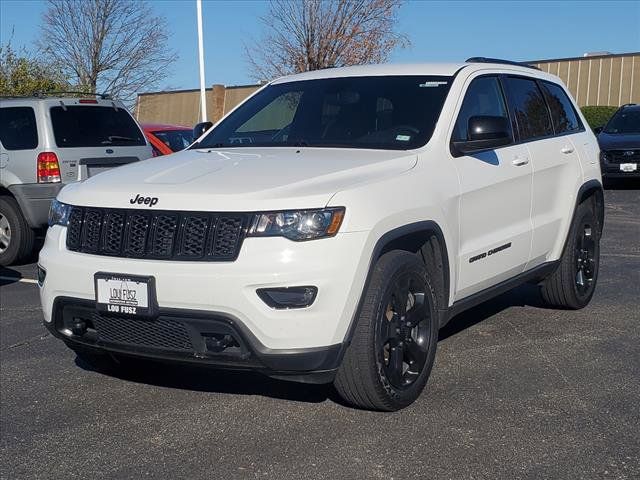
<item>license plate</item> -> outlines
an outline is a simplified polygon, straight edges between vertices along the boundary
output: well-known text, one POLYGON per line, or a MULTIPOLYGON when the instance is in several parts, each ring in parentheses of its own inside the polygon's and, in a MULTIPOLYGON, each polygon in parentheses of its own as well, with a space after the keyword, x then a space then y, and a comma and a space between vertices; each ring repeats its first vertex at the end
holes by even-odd
POLYGON ((620 171, 625 172, 633 172, 637 170, 637 163, 623 163, 621 164, 620 165, 620 171))
POLYGON ((95 273, 96 307, 99 311, 121 315, 140 316, 149 316, 153 313, 155 305, 155 286, 153 277, 146 277, 112 273, 95 273))

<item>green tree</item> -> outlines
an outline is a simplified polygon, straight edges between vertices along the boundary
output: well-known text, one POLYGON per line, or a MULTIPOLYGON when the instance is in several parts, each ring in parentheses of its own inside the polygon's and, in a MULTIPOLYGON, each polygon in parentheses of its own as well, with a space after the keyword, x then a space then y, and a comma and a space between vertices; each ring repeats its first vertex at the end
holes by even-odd
POLYGON ((47 92, 65 90, 69 90, 69 83, 59 68, 53 64, 29 57, 26 53, 18 53, 12 47, 10 42, 4 45, 0 45, 0 96, 15 96, 32 95, 38 92, 47 92))

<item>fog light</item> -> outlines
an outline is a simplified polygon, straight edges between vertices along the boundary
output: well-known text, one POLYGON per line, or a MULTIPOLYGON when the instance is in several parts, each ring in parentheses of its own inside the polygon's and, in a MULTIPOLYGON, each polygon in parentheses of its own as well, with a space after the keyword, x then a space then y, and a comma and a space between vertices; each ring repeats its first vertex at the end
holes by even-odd
POLYGON ((314 286, 301 286, 297 287, 289 287, 273 288, 257 289, 258 296, 269 306, 276 309, 283 309, 302 308, 310 306, 316 298, 318 289, 314 286))
POLYGON ((43 286, 46 276, 46 270, 44 270, 39 264, 37 267, 37 278, 38 284, 41 288, 43 286))

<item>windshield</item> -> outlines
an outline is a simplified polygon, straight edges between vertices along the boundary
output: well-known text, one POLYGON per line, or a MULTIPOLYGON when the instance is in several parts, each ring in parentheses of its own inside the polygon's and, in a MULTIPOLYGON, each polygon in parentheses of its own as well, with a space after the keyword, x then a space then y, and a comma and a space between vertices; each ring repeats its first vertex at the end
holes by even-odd
POLYGON ((121 108, 116 109, 111 106, 57 106, 50 109, 53 131, 57 147, 89 147, 112 146, 137 146, 146 145, 146 141, 141 131, 133 119, 125 109, 121 108))
POLYGON ((604 132, 610 134, 640 134, 640 109, 633 108, 628 110, 624 109, 620 111, 611 118, 604 129, 604 132))
POLYGON ((424 145, 432 134, 450 85, 451 78, 438 76, 376 76, 336 78, 300 81, 270 85, 252 97, 226 118, 193 148, 212 148, 250 146, 270 147, 279 146, 337 147, 406 150, 424 145))
POLYGON ((153 136, 154 135, 174 152, 182 150, 189 146, 193 141, 193 130, 183 130, 167 130, 153 131, 153 136))

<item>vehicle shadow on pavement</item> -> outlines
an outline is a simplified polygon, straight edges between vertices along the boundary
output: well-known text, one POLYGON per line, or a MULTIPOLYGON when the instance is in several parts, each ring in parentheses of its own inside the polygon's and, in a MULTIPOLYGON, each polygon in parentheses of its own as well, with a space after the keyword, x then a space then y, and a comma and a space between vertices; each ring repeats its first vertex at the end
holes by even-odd
MULTIPOLYGON (((269 378, 256 372, 228 371, 196 366, 173 365, 145 360, 131 360, 115 371, 100 372, 76 356, 75 363, 82 369, 106 374, 126 381, 168 388, 213 393, 259 396, 305 403, 321 403, 328 400, 341 405, 346 405, 339 397, 331 384, 322 385, 304 384, 269 378)), ((524 285, 469 310, 453 318, 440 332, 439 341, 446 339, 512 306, 532 306, 544 308, 536 285, 524 285)))
POLYGON ((550 308, 543 303, 539 290, 539 286, 532 284, 524 284, 468 310, 452 318, 447 325, 440 330, 439 335, 439 342, 457 334, 495 315, 508 308, 516 306, 520 307, 527 306, 538 308, 550 308))
MULTIPOLYGON (((270 378, 258 373, 251 372, 218 370, 204 367, 165 364, 157 362, 143 360, 127 361, 126 366, 116 372, 109 372, 105 374, 127 381, 163 387, 168 388, 213 393, 241 395, 261 396, 290 401, 310 403, 320 403, 330 399, 335 401, 335 393, 331 384, 323 385, 303 384, 270 378)), ((85 370, 98 371, 77 356, 75 360, 76 365, 85 370)))
POLYGON ((22 274, 20 272, 10 268, 0 266, 0 286, 5 286, 17 282, 22 278, 22 274))

